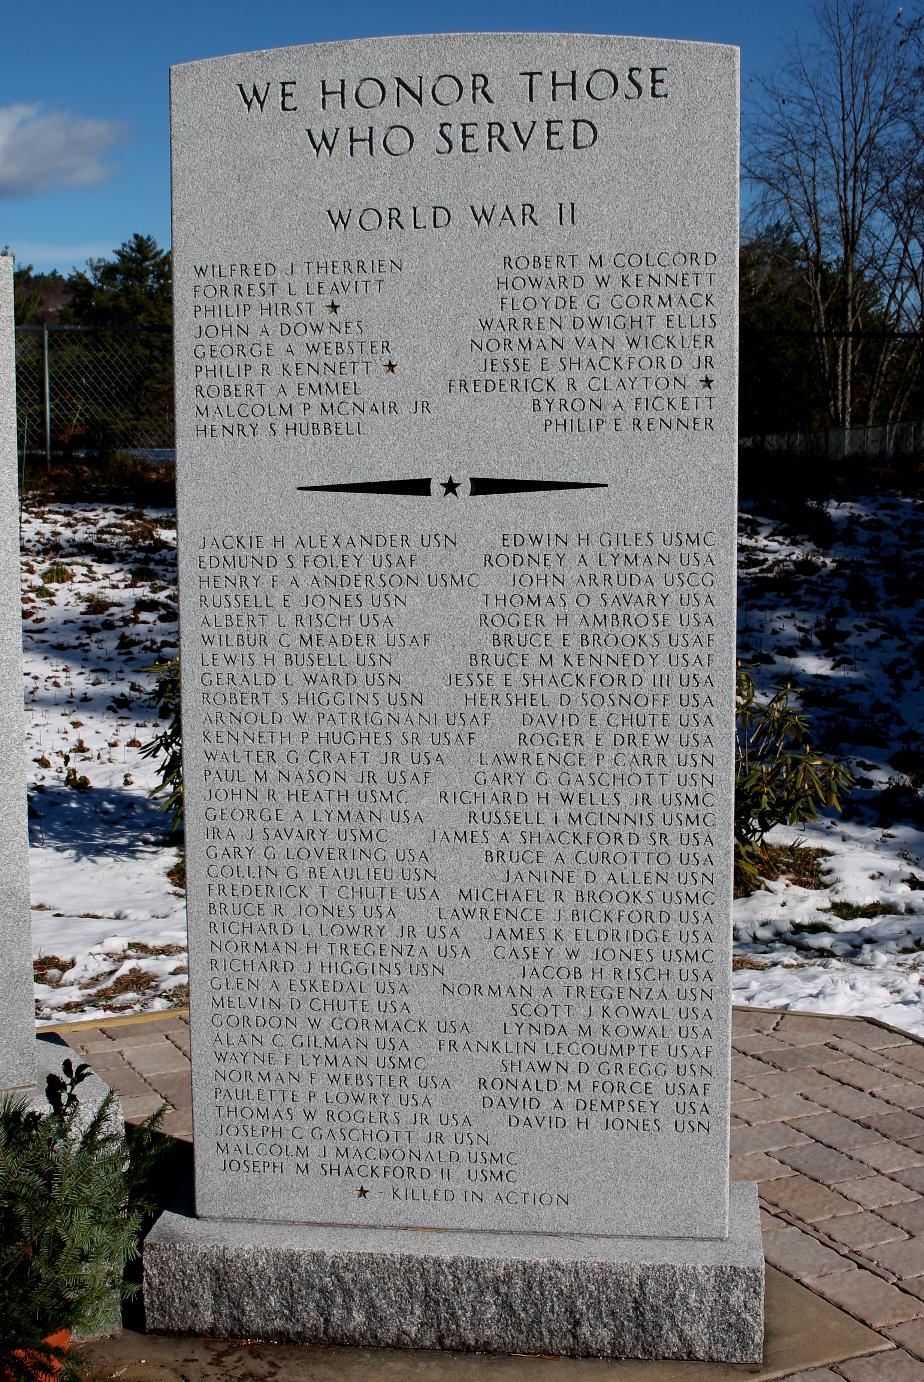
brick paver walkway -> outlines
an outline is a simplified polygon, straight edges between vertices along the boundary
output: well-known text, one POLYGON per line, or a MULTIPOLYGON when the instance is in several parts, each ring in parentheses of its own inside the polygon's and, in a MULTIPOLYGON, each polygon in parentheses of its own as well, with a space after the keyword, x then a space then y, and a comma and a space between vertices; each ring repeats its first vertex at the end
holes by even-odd
MULTIPOLYGON (((801 1382, 924 1382, 924 1043, 868 1020, 737 1009, 733 1017, 731 1176, 759 1182, 766 1260, 775 1267, 880 1334, 890 1345, 889 1351, 791 1375, 801 1382)), ((187 1026, 184 1016, 64 1030, 65 1038, 121 1096, 127 1120, 140 1120, 166 1100, 171 1109, 163 1126, 174 1137, 192 1140, 187 1026)))
POLYGON ((801 1382, 829 1382, 838 1375, 852 1382, 924 1382, 924 1043, 874 1022, 736 1009, 733 1026, 731 1176, 759 1182, 766 1260, 895 1343, 894 1351, 798 1375, 801 1382))

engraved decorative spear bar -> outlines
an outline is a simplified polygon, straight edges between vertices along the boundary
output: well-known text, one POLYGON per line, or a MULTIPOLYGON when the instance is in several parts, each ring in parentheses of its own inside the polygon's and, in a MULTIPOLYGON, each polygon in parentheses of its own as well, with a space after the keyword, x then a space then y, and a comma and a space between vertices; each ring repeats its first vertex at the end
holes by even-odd
POLYGON ((470 477, 470 492, 472 497, 527 492, 554 491, 608 487, 608 482, 568 481, 517 479, 494 477, 470 477))
POLYGON ((297 487, 299 491, 310 491, 418 496, 431 496, 431 478, 416 478, 415 479, 336 483, 335 484, 301 485, 297 487))
MULTIPOLYGON (((608 482, 590 481, 566 481, 510 478, 502 477, 470 477, 470 497, 483 497, 492 495, 599 488, 608 488, 608 482)), ((296 488, 302 492, 323 492, 412 496, 431 496, 432 478, 415 478, 402 480, 391 480, 308 485, 301 485, 296 488)), ((460 481, 453 481, 451 475, 446 482, 439 482, 443 487, 444 495, 458 495, 460 481)))

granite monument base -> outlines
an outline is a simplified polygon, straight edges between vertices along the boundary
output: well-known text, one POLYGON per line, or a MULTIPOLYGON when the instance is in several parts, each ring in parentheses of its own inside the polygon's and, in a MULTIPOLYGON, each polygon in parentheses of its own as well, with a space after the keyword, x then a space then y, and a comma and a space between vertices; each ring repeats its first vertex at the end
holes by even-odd
POLYGON ((339 1227, 202 1220, 181 1211, 164 1213, 147 1238, 144 1250, 144 1296, 148 1331, 253 1338, 283 1342, 624 1358, 675 1359, 753 1363, 762 1360, 764 1268, 755 1185, 732 1183, 727 1240, 629 1239, 339 1227))

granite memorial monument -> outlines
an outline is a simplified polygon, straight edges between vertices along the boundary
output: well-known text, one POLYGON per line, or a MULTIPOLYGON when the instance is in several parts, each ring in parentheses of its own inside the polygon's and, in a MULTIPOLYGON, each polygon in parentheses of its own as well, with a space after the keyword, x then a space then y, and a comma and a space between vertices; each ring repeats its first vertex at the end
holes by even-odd
POLYGON ((165 1215, 146 1242, 146 1304, 153 1328, 346 1343, 754 1361, 762 1351, 762 1263, 755 1188, 728 1182, 736 431, 737 50, 668 40, 559 34, 486 34, 356 40, 211 59, 172 69, 179 535, 196 1178, 194 1213, 165 1215))

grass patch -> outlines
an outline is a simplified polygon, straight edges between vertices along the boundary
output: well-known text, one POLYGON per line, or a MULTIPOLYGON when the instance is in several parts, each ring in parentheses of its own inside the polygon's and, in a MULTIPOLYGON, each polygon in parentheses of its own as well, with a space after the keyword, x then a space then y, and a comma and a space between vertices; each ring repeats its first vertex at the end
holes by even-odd
MULTIPOLYGON (((822 869, 822 861, 832 853, 822 848, 811 848, 799 844, 785 845, 771 845, 766 843, 759 847, 756 868, 761 880, 774 881, 782 877, 796 885, 815 890, 824 889, 827 885, 822 869)), ((748 881, 739 876, 736 869, 735 888, 735 898, 749 895, 753 890, 748 881)))
POLYGON ((823 558, 815 554, 805 553, 793 558, 791 562, 791 570, 800 576, 809 576, 817 574, 826 568, 826 564, 823 558))
POLYGON ((143 969, 139 966, 134 966, 107 985, 95 990, 92 996, 93 1001, 101 1005, 126 995, 135 993, 142 994, 151 990, 159 981, 159 976, 152 971, 143 969))
POLYGON ((116 602, 97 592, 92 592, 82 597, 85 615, 103 615, 116 606, 116 602))
MULTIPOLYGON (((160 997, 165 1000, 170 1008, 183 1008, 189 1005, 189 993, 188 984, 180 983, 175 986, 161 993, 160 997)), ((174 971, 174 973, 184 972, 186 971, 174 971)))
POLYGON ((42 574, 43 583, 47 586, 71 582, 75 577, 74 571, 61 560, 54 560, 42 574))
POLYGON ((51 983, 56 982, 47 979, 48 970, 58 970, 63 973, 69 970, 74 964, 74 959, 66 959, 55 954, 45 954, 33 960, 33 971, 35 979, 40 982, 51 983))
POLYGON ((164 956, 186 954, 186 947, 178 944, 159 946, 155 946, 139 941, 130 941, 127 948, 133 955, 164 956))
POLYGON ((867 904, 859 905, 841 901, 832 902, 827 910, 840 919, 847 921, 851 920, 868 919, 887 914, 895 914, 895 909, 893 905, 883 902, 872 902, 867 904))
POLYGON ((164 609, 164 605, 162 601, 156 598, 146 597, 141 597, 134 602, 134 610, 140 614, 145 613, 149 613, 160 614, 164 609))

